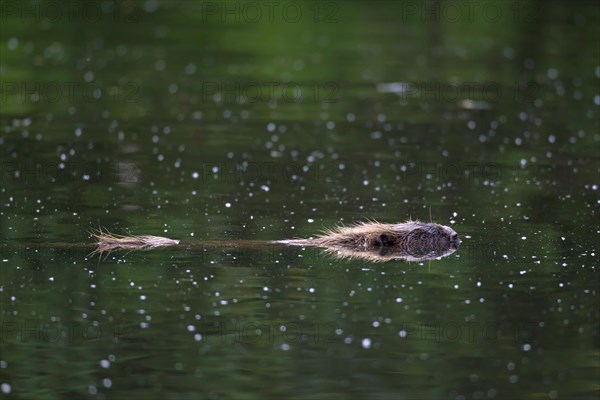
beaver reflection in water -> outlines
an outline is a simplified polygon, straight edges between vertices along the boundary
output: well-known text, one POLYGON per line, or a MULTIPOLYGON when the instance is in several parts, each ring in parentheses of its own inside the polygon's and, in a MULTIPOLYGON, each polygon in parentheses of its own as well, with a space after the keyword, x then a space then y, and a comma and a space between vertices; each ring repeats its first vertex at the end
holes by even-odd
POLYGON ((367 222, 347 227, 340 227, 327 231, 322 235, 314 239, 303 239, 279 241, 281 243, 304 246, 315 246, 323 248, 333 254, 343 258, 360 258, 372 261, 384 261, 392 259, 400 259, 410 261, 422 261, 447 256, 455 252, 460 244, 459 236, 452 228, 434 223, 428 223, 417 221, 409 221, 399 224, 385 224, 374 222, 367 222))

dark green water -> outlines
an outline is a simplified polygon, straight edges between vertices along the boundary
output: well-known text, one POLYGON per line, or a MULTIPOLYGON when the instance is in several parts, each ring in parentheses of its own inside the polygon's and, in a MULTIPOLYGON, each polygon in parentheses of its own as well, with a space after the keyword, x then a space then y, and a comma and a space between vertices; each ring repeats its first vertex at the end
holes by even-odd
POLYGON ((1 108, 0 233, 2 237, 0 264, 1 335, 0 378, 2 398, 37 399, 357 398, 390 399, 597 399, 600 393, 598 230, 600 168, 599 8, 592 2, 481 2, 473 9, 460 2, 274 2, 273 8, 262 3, 181 1, 91 2, 85 8, 71 2, 1 2, 0 40, 1 108), (341 261, 318 251, 270 245, 267 240, 310 236, 335 225, 369 218, 385 222, 431 218, 454 228, 462 238, 461 248, 448 258, 424 263, 341 261), (100 224, 115 232, 169 236, 189 243, 179 248, 91 257, 88 231, 100 224), (263 239, 265 244, 231 247, 226 242, 263 239), (202 240, 224 240, 223 244, 202 245, 202 240))

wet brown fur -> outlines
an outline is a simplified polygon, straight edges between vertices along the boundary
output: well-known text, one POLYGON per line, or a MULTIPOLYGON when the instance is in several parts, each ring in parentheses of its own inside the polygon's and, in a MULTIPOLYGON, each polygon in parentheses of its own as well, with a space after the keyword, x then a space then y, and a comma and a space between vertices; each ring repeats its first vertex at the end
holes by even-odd
POLYGON ((279 241, 285 244, 293 245, 322 247, 344 258, 350 258, 354 257, 384 260, 396 258, 414 261, 438 258, 453 253, 458 248, 460 241, 457 234, 452 228, 434 223, 427 223, 419 221, 408 221, 400 224, 386 224, 375 222, 363 222, 352 226, 335 228, 314 239, 300 239, 279 241))
MULTIPOLYGON (((385 224, 377 222, 364 222, 353 225, 334 228, 313 239, 299 239, 274 241, 274 243, 302 246, 314 246, 323 248, 331 254, 344 258, 361 258, 373 261, 384 261, 392 259, 402 259, 410 261, 428 260, 449 255, 455 252, 461 242, 453 228, 433 223, 427 223, 419 221, 408 221, 400 224, 385 224)), ((115 235, 100 229, 91 233, 97 241, 97 248, 92 254, 110 252, 116 250, 143 250, 178 245, 180 241, 162 237, 149 235, 135 236, 115 235)))
POLYGON ((97 231, 90 232, 97 242, 97 248, 91 253, 93 254, 109 252, 117 250, 146 250, 163 247, 178 245, 181 241, 158 236, 148 235, 135 235, 127 236, 110 233, 99 228, 97 231))

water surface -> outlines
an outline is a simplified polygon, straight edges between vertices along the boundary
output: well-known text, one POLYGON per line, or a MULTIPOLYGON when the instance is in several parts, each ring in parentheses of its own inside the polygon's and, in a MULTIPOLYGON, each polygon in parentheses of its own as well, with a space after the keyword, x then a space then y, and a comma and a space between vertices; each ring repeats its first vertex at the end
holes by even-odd
POLYGON ((301 2, 301 16, 262 13, 255 23, 251 11, 232 1, 232 14, 222 14, 221 2, 147 2, 103 3, 103 18, 90 20, 77 8, 52 19, 46 6, 31 2, 35 14, 19 14, 19 2, 2 14, 0 40, 2 84, 0 209, 2 242, 0 272, 1 327, 0 384, 6 398, 189 399, 203 398, 544 399, 598 398, 599 359, 598 226, 600 63, 598 56, 598 8, 590 3, 494 2, 502 13, 498 20, 480 12, 456 20, 440 8, 440 18, 427 17, 417 2, 301 2), (311 236, 339 224, 368 219, 397 223, 408 218, 430 220, 453 227, 463 239, 460 249, 448 258, 420 263, 339 260, 317 250, 270 245, 269 240, 311 236), (117 233, 152 234, 183 240, 179 248, 91 257, 89 231, 101 225, 117 233), (252 241, 251 245, 230 246, 228 241, 252 241))

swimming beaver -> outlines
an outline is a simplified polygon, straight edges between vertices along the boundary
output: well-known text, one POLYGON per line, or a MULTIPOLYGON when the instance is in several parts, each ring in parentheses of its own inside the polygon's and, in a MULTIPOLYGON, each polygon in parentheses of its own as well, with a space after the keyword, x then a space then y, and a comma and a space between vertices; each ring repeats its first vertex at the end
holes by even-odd
POLYGON ((427 223, 419 221, 409 221, 398 224, 385 224, 374 222, 365 222, 347 227, 340 227, 327 231, 322 235, 314 239, 301 239, 278 241, 280 243, 303 246, 315 246, 324 248, 334 255, 345 258, 359 257, 373 261, 383 261, 391 259, 401 259, 409 261, 419 261, 433 259, 449 255, 456 251, 460 244, 460 240, 457 234, 452 228, 434 223, 427 223))
MULTIPOLYGON (((303 239, 281 240, 270 242, 284 245, 311 246, 319 247, 340 258, 359 258, 371 261, 385 261, 393 259, 398 259, 410 261, 420 261, 433 259, 446 256, 455 252, 460 244, 460 240, 456 232, 452 228, 434 223, 426 223, 418 221, 408 221, 400 224, 384 224, 376 222, 363 222, 352 226, 335 228, 314 239, 303 239)), ((96 254, 114 250, 141 250, 178 245, 179 241, 162 237, 145 235, 141 236, 126 236, 114 235, 100 230, 92 234, 97 240, 96 254)))

